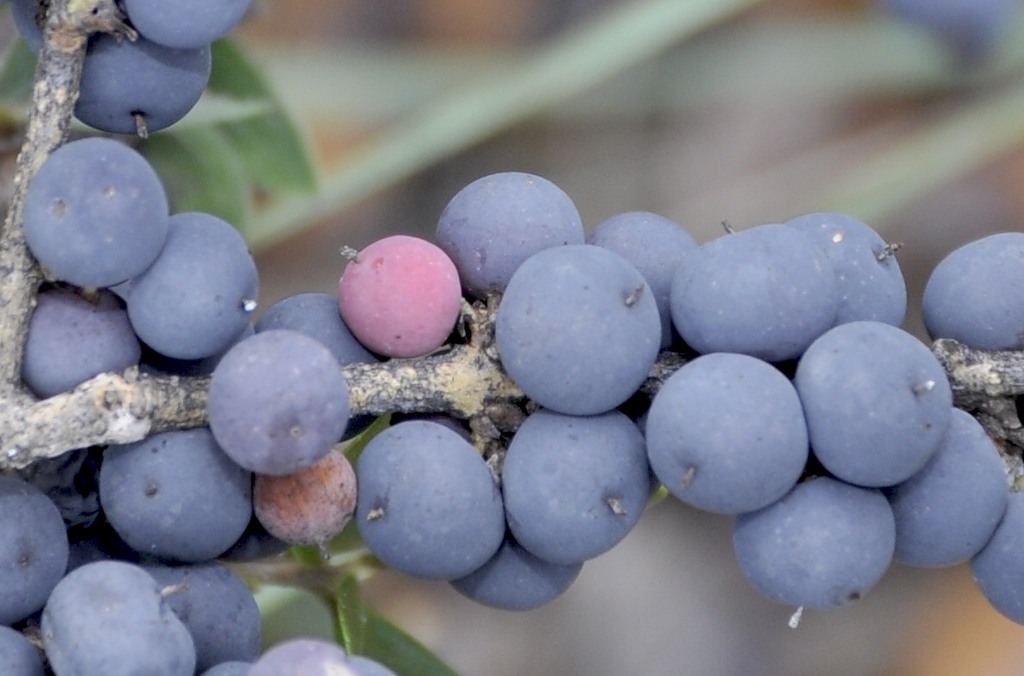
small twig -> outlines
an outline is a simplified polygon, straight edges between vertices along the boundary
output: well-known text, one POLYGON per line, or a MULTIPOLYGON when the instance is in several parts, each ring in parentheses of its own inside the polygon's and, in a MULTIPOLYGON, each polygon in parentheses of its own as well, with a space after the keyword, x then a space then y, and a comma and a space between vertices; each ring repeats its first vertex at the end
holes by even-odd
MULTIPOLYGON (((209 378, 148 377, 131 368, 125 375, 102 374, 66 393, 38 402, 26 394, 0 399, 0 470, 28 467, 38 459, 55 457, 74 449, 96 445, 133 442, 155 432, 206 425, 209 378)), ((471 422, 475 434, 491 444, 511 436, 529 409, 529 402, 491 354, 486 332, 494 307, 478 310, 469 344, 457 345, 426 357, 375 364, 348 365, 342 369, 348 383, 351 414, 379 415, 390 412, 419 413, 445 413, 471 422)), ((932 349, 948 373, 957 406, 975 415, 1002 450, 1012 477, 1024 476, 1024 429, 1017 414, 1016 397, 1024 394, 1024 352, 989 352, 973 350, 953 340, 939 340, 932 349)), ((667 352, 659 357, 641 391, 651 398, 665 380, 688 361, 688 356, 667 352)))
POLYGON ((0 402, 0 469, 23 468, 40 459, 56 457, 68 451, 99 444, 124 443, 138 440, 154 432, 205 425, 208 378, 148 377, 139 376, 135 368, 125 374, 102 374, 65 393, 40 401, 28 397, 0 402))
POLYGON ((986 351, 973 349, 953 339, 939 339, 932 345, 932 350, 949 375, 957 406, 967 409, 977 406, 992 398, 1003 398, 1024 395, 1024 354, 1020 351, 986 351))
POLYGON ((985 351, 972 349, 952 339, 939 339, 933 344, 932 350, 946 371, 953 392, 955 405, 973 415, 999 447, 1011 478, 1017 483, 1024 477, 1024 430, 1017 407, 1017 398, 1024 395, 1024 351, 985 351))
MULTIPOLYGON (((148 377, 131 368, 125 375, 102 374, 65 393, 39 402, 27 396, 0 400, 0 470, 25 467, 40 459, 55 457, 70 450, 95 445, 136 441, 154 432, 207 425, 207 392, 210 378, 148 377)), ((349 400, 351 413, 378 415, 389 412, 442 412, 464 419, 525 400, 523 393, 478 345, 457 345, 444 352, 413 360, 394 360, 380 364, 357 364, 342 368, 349 386, 349 400)))
MULTIPOLYGON (((134 367, 124 374, 102 374, 65 393, 39 402, 26 395, 0 400, 0 470, 24 468, 38 460, 88 446, 135 441, 155 432, 207 425, 208 377, 155 377, 140 375, 134 367)), ((349 400, 351 415, 364 414, 379 415, 391 412, 416 413, 444 413, 473 422, 475 429, 485 424, 497 434, 512 435, 525 416, 526 397, 480 343, 472 341, 426 357, 375 364, 348 365, 342 369, 349 387, 349 400)), ((664 353, 653 369, 647 386, 652 389, 684 363, 677 354, 664 353)))

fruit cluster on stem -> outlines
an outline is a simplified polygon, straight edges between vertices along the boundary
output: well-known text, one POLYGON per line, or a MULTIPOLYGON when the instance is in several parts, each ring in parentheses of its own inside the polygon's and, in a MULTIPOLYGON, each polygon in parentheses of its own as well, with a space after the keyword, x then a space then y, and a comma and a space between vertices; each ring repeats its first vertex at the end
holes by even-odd
MULTIPOLYGON (((38 64, 25 142, 19 158, 15 189, 0 236, 0 453, 0 470, 26 467, 36 461, 89 445, 132 442, 159 431, 205 425, 208 377, 156 377, 139 374, 134 367, 122 374, 102 374, 58 396, 39 401, 25 391, 20 378, 23 346, 29 319, 43 274, 26 247, 21 226, 25 188, 45 158, 65 141, 74 109, 87 35, 97 31, 123 33, 127 30, 113 0, 79 2, 53 0, 38 64)), ((512 433, 523 418, 524 393, 505 374, 493 345, 493 320, 498 298, 493 296, 488 304, 464 305, 462 323, 470 335, 467 344, 445 347, 429 356, 342 367, 350 389, 350 408, 352 415, 394 412, 446 413, 469 421, 475 444, 484 451, 499 435, 512 433)), ((954 340, 937 340, 932 348, 948 374, 958 406, 972 412, 999 444, 1014 476, 1023 474, 1024 431, 1017 414, 1015 398, 1024 393, 1024 355, 1017 351, 991 352, 970 349, 954 340)), ((653 368, 643 392, 651 396, 668 376, 687 361, 684 355, 663 353, 653 368)))

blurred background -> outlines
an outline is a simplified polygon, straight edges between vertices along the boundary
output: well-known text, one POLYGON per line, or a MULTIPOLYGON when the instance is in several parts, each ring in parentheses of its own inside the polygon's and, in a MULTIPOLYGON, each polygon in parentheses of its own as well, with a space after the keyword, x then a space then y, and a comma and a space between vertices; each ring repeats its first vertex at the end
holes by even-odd
MULTIPOLYGON (((723 220, 738 229, 818 210, 841 210, 867 221, 889 241, 905 243, 898 256, 912 297, 906 328, 926 340, 917 306, 928 273, 943 255, 978 236, 1024 227, 1024 25, 1016 15, 985 59, 966 65, 931 32, 889 16, 873 3, 855 0, 718 1, 562 0, 311 0, 302 4, 262 0, 239 36, 304 128, 324 177, 319 203, 276 212, 253 239, 262 277, 263 307, 292 292, 335 289, 341 244, 359 247, 392 232, 432 236, 438 215, 457 190, 482 175, 510 169, 535 173, 554 181, 574 199, 588 228, 623 210, 649 210, 671 217, 703 242, 721 234, 723 220)), ((428 583, 383 573, 366 585, 369 602, 467 676, 673 674, 688 675, 1004 675, 1024 673, 1024 629, 1000 617, 975 590, 967 568, 926 572, 896 565, 868 598, 838 612, 807 612, 797 630, 786 626, 792 610, 764 600, 740 575, 731 552, 731 519, 703 514, 668 499, 650 510, 624 543, 588 564, 565 596, 538 610, 518 614, 478 606, 441 583, 428 583)), ((328 636, 326 613, 310 601, 269 632, 318 631, 328 636)))
MULTIPOLYGON (((462 186, 487 173, 515 170, 540 174, 572 196, 588 228, 624 210, 651 210, 678 221, 702 243, 721 234, 723 221, 739 229, 812 211, 839 210, 867 221, 889 241, 903 243, 898 255, 912 298, 906 328, 926 340, 919 313, 919 297, 932 267, 953 248, 989 233, 1024 228, 1024 22, 1019 11, 1003 21, 990 52, 967 64, 930 31, 895 19, 868 0, 539 0, 257 0, 238 38, 299 124, 320 174, 319 192, 258 202, 245 229, 260 265, 262 308, 294 292, 336 290, 343 244, 358 248, 390 233, 431 235, 444 205, 462 186)), ((369 602, 467 676, 672 674, 681 676, 898 675, 998 676, 1024 673, 1024 629, 1000 617, 975 590, 967 568, 924 572, 896 565, 866 599, 836 612, 806 612, 797 630, 786 625, 793 610, 766 601, 742 579, 731 552, 731 519, 697 512, 670 499, 654 506, 621 545, 589 563, 566 594, 542 609, 519 613, 485 609, 447 587, 385 572, 366 583, 369 602)), ((267 641, 298 634, 331 635, 326 607, 300 596, 271 598, 267 641)))

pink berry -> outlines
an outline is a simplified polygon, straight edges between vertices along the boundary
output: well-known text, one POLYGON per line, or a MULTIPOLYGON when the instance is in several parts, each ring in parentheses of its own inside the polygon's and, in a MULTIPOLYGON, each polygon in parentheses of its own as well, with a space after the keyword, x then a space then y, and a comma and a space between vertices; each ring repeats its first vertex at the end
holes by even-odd
POLYGON ((354 336, 371 351, 390 357, 413 357, 427 354, 443 344, 451 332, 460 312, 461 286, 455 265, 439 247, 425 240, 413 236, 397 235, 378 240, 366 247, 346 266, 339 283, 339 304, 342 317, 354 336))

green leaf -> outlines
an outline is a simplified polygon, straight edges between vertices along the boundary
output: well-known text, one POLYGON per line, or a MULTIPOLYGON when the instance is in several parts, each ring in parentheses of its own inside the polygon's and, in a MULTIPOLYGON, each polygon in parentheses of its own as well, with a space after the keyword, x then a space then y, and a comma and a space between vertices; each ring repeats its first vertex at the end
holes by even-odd
POLYGON ((243 100, 223 95, 212 94, 208 92, 203 94, 194 108, 183 118, 172 127, 173 130, 200 127, 207 127, 218 124, 227 124, 247 121, 273 112, 274 108, 269 102, 256 100, 243 100))
POLYGON ((231 143, 217 127, 190 127, 170 130, 155 134, 142 144, 141 149, 161 177, 170 201, 172 212, 203 211, 219 216, 244 231, 252 196, 242 163, 231 143))
POLYGON ((36 55, 31 51, 23 40, 19 39, 14 41, 3 58, 3 62, 0 68, 0 100, 5 102, 16 103, 28 101, 31 95, 36 64, 36 55))
POLYGON ((316 546, 301 545, 297 545, 289 548, 288 553, 291 558, 309 568, 316 568, 323 567, 324 563, 323 556, 316 546))
POLYGON ((457 676, 456 672, 447 665, 422 644, 386 619, 372 612, 368 612, 367 632, 363 651, 359 653, 378 661, 393 670, 400 676, 457 676))
POLYGON ((659 485, 655 492, 651 495, 645 508, 650 508, 662 502, 669 496, 669 492, 664 485, 659 485))
POLYGON ((814 192, 814 202, 796 205, 790 213, 805 213, 809 211, 832 210, 850 214, 869 223, 879 222, 902 206, 1019 148, 1024 141, 1024 84, 1017 82, 992 93, 967 99, 963 105, 949 108, 911 133, 904 135, 853 166, 845 166, 825 188, 814 192))
MULTIPOLYGON (((374 437, 390 425, 391 414, 385 414, 375 419, 364 431, 348 442, 343 453, 354 467, 363 450, 374 437)), ((352 552, 365 549, 364 543, 353 518, 340 534, 334 537, 328 545, 328 550, 332 555, 346 552, 352 552)))
POLYGON ((230 40, 219 40, 212 45, 213 68, 208 85, 209 90, 243 100, 252 100, 273 99, 272 90, 258 69, 243 52, 237 44, 230 40))
POLYGON ((262 643, 264 648, 296 637, 314 638, 330 641, 335 641, 332 629, 333 617, 333 610, 320 595, 304 588, 278 586, 271 584, 262 584, 254 595, 263 620, 262 643))
POLYGON ((0 131, 8 132, 23 124, 27 113, 26 109, 31 96, 36 62, 36 56, 21 39, 14 41, 3 57, 0 67, 0 131))
POLYGON ((330 554, 338 554, 358 551, 367 549, 355 523, 354 515, 353 518, 338 535, 333 538, 328 544, 327 549, 330 554))
POLYGON ((358 580, 355 575, 345 575, 337 586, 335 601, 335 626, 336 640, 350 654, 359 654, 363 653, 366 641, 369 618, 368 611, 362 599, 358 580))
POLYGON ((257 68, 233 41, 221 40, 213 44, 213 69, 207 91, 242 101, 255 101, 267 103, 271 109, 264 114, 220 125, 221 129, 241 158, 244 167, 251 181, 269 193, 290 192, 309 192, 317 187, 316 173, 303 139, 281 102, 277 98, 257 68))
POLYGON ((555 41, 537 47, 528 61, 510 69, 489 69, 450 91, 444 91, 403 120, 352 151, 323 177, 321 188, 313 199, 285 196, 255 213, 247 234, 250 246, 257 250, 278 241, 320 218, 342 210, 499 132, 601 84, 707 28, 725 20, 764 0, 637 0, 612 4, 585 24, 561 34, 555 41))
POLYGON ((391 414, 389 413, 378 417, 374 422, 356 437, 350 441, 345 450, 345 456, 354 466, 363 450, 372 439, 391 424, 391 414))

